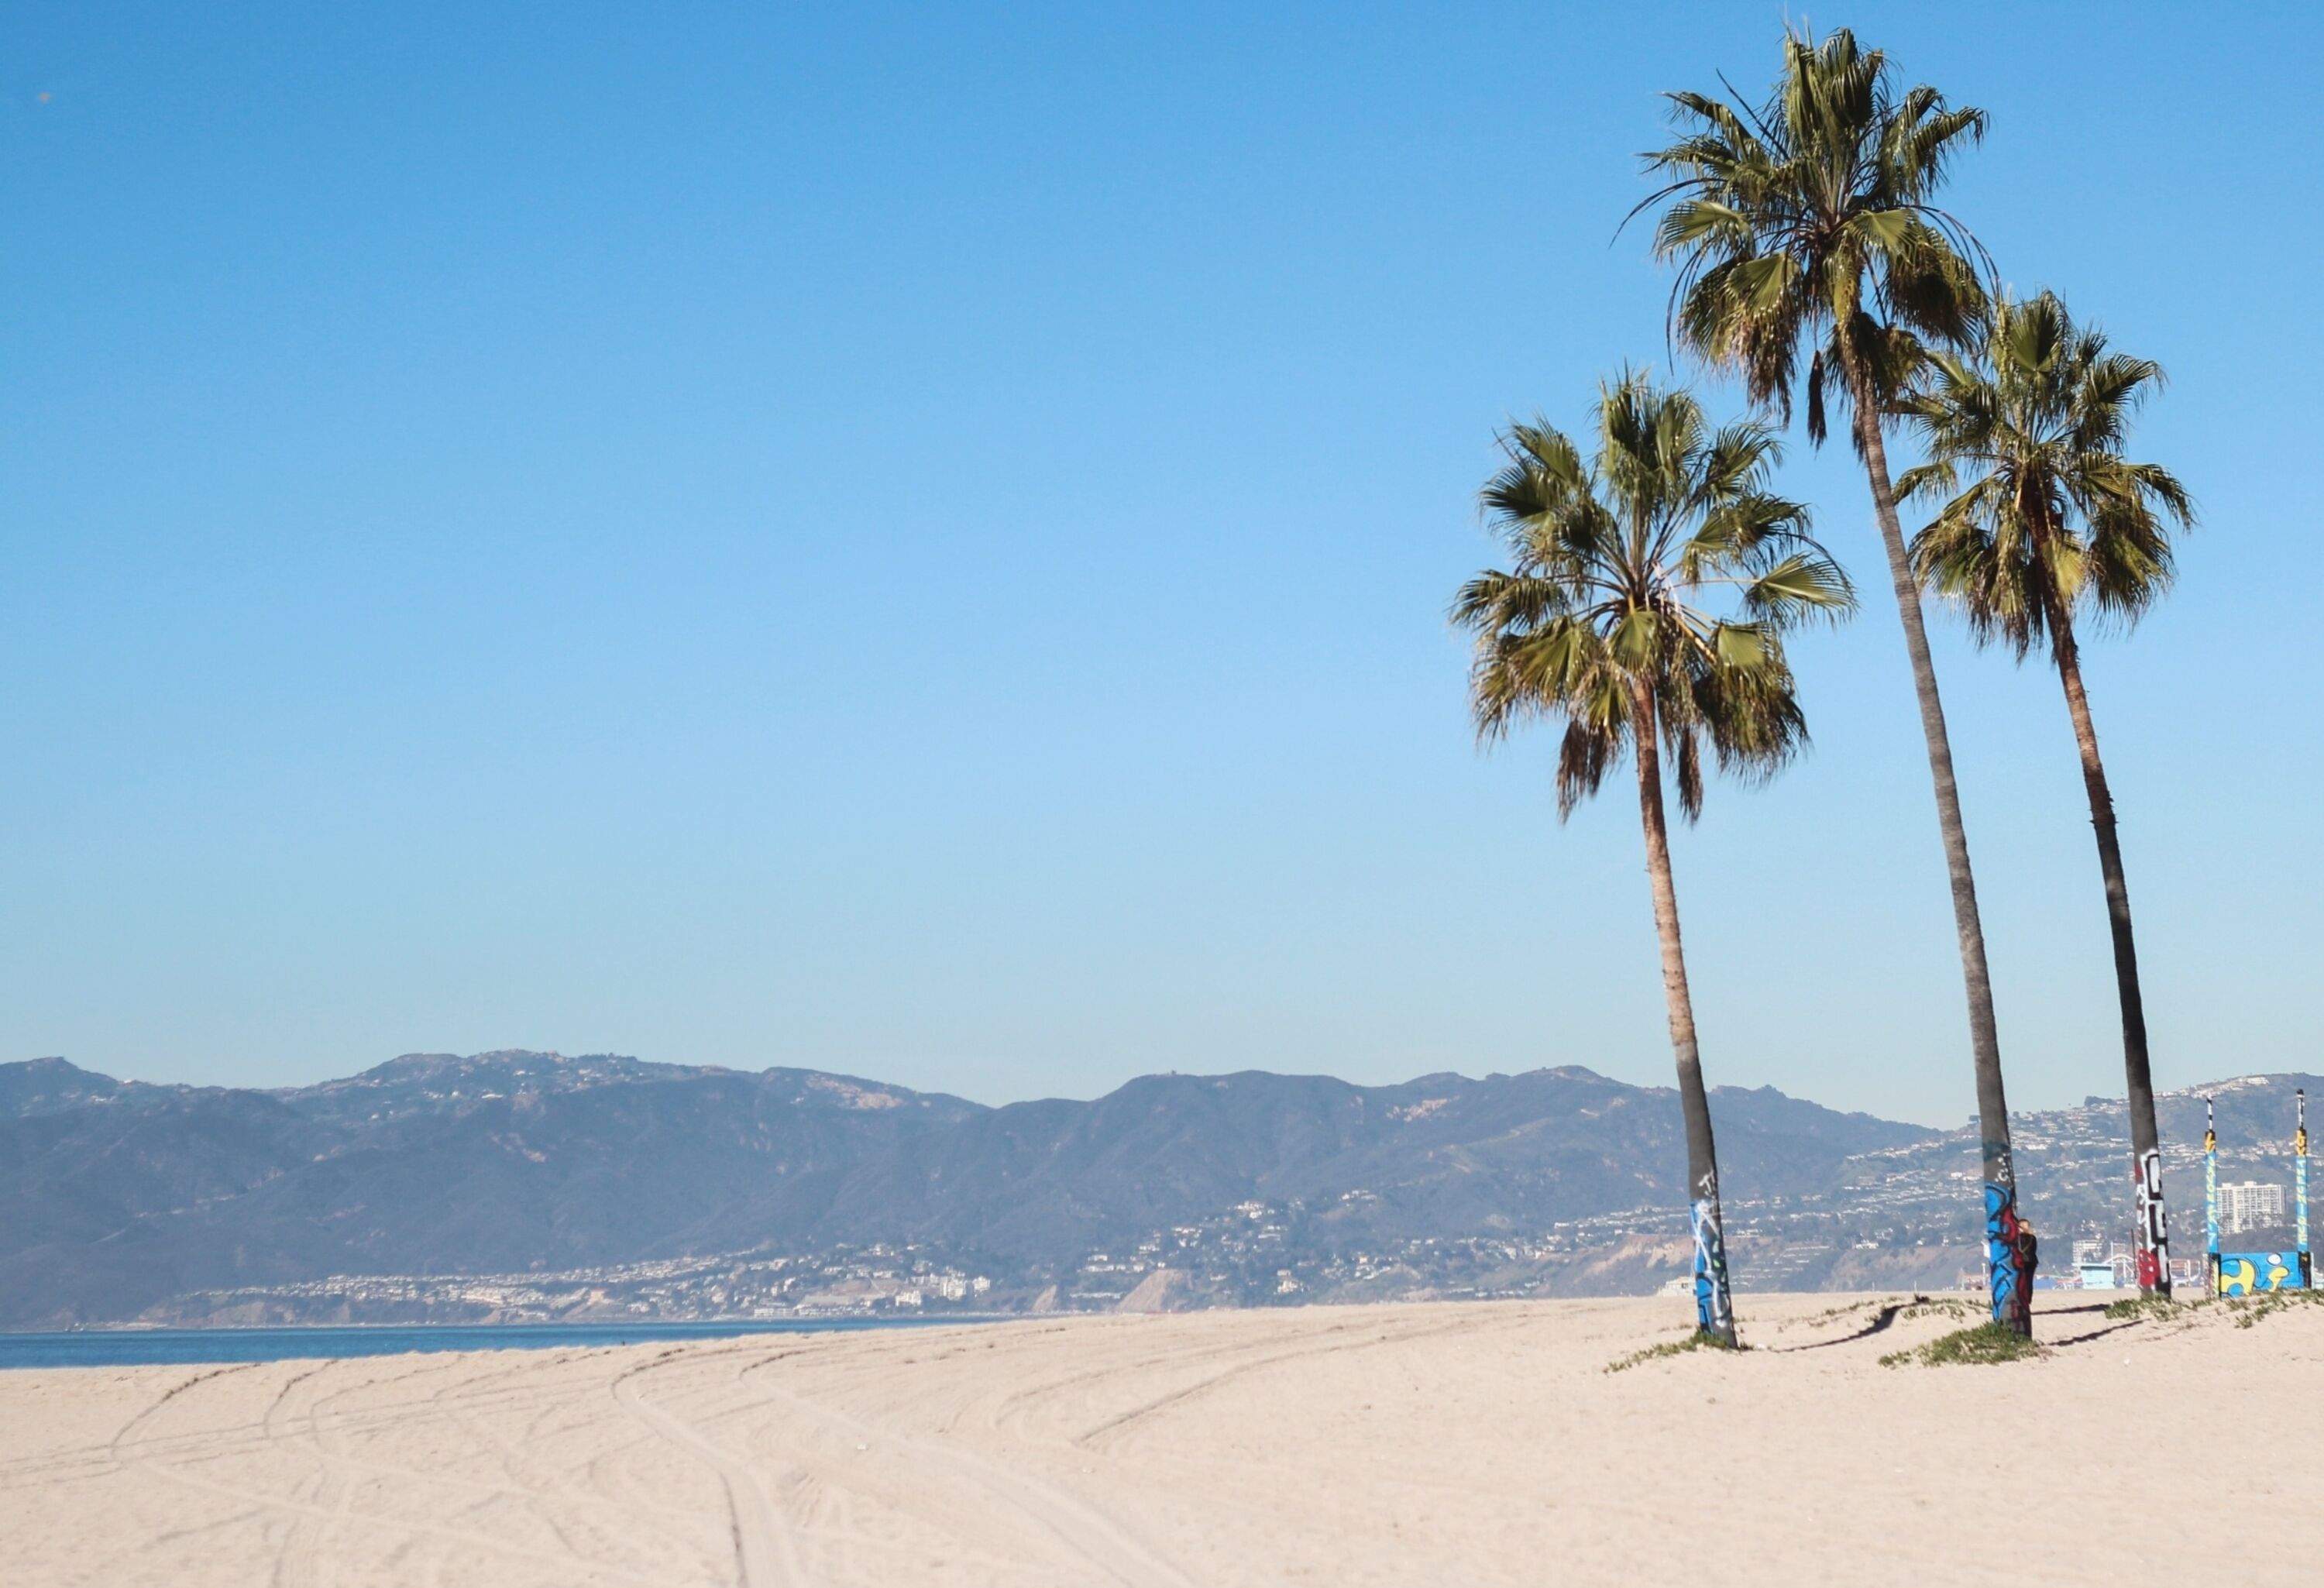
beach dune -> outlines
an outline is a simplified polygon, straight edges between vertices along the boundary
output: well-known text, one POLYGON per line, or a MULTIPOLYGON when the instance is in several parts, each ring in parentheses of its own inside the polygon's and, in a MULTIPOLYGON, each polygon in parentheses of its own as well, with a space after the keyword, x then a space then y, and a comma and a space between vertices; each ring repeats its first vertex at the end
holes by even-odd
POLYGON ((2110 1320, 2096 1298, 2060 1295, 2039 1316, 2043 1360, 1985 1367, 1883 1366, 1881 1362, 1964 1321, 1900 1297, 1743 1297, 1747 1352, 1620 1359, 1685 1334, 1688 1303, 1665 1299, 1334 1307, 1086 1318, 595 1349, 0 1373, 0 1527, 12 1584, 250 1584, 606 1585, 1103 1584, 1763 1583, 2082 1583, 2116 1581, 2152 1550, 2194 1558, 2239 1538, 2236 1583, 2312 1582, 2303 1546, 2324 1436, 2324 1306, 2298 1306, 2258 1318, 2214 1305, 2181 1320, 2110 1320))

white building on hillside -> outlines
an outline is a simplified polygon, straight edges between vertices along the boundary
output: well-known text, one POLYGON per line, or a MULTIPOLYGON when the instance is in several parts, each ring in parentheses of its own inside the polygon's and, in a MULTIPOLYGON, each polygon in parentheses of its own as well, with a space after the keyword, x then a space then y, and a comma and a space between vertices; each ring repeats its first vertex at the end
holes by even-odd
POLYGON ((2282 1185, 2255 1182, 2223 1184, 2218 1187, 2220 1224, 2223 1233, 2238 1233, 2253 1230, 2280 1227, 2285 1223, 2285 1196, 2282 1185))

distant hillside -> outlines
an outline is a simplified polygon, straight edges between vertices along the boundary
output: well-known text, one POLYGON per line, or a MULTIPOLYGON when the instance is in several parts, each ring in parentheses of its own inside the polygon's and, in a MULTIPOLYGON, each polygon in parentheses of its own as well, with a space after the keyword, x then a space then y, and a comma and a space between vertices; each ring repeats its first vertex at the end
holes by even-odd
MULTIPOLYGON (((306 1284, 334 1275, 518 1274, 699 1257, 906 1242, 973 1255, 1031 1289, 1097 1249, 1130 1247, 1175 1224, 1194 1225, 1247 1202, 1299 1207, 1305 1255, 1447 1238, 1480 1238, 1683 1201, 1683 1155, 1674 1094, 1566 1067, 1474 1080, 1446 1073, 1385 1088, 1263 1073, 1146 1076, 1093 1102, 1045 1101, 993 1108, 856 1078, 788 1068, 749 1073, 620 1057, 517 1052, 406 1056, 344 1080, 270 1092, 123 1084, 53 1058, 0 1066, 0 1327, 185 1316, 188 1295, 306 1284)), ((1721 1089, 1712 1100, 1729 1191, 1738 1201, 1809 1197, 1841 1184, 1849 1159, 1936 1142, 1939 1133, 1758 1091, 1721 1089)))
POLYGON ((60 1057, 45 1057, 20 1063, 0 1065, 0 1118, 20 1118, 57 1112, 114 1098, 130 1089, 114 1079, 80 1069, 60 1057))
MULTIPOLYGON (((1349 1243, 1535 1227, 1640 1205, 1683 1205, 1685 1159, 1674 1093, 1623 1085, 1575 1066, 1471 1079, 1444 1073, 1385 1088, 1261 1072, 1142 1077, 1093 1103, 1029 1103, 978 1114, 951 1130, 904 1140, 845 1180, 821 1229, 834 1237, 909 1236, 1025 1259, 1059 1260, 1166 1225, 1199 1219, 1247 1198, 1330 1204, 1356 1190, 1371 1194, 1334 1218, 1332 1233, 1349 1243)), ((1773 1091, 1720 1090, 1714 1097, 1722 1164, 1730 1185, 1756 1195, 1797 1194, 1828 1186, 1846 1157, 1932 1137, 1925 1129, 1826 1110, 1773 1091)))

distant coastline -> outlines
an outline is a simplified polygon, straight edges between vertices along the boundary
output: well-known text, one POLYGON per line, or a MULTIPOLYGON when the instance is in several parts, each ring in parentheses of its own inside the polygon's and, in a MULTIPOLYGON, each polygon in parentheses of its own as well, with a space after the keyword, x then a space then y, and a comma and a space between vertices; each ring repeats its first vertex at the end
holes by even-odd
POLYGON ((456 1351, 599 1348, 670 1341, 731 1339, 767 1334, 821 1334, 997 1321, 1005 1315, 985 1313, 927 1316, 832 1316, 813 1318, 645 1322, 626 1325, 567 1324, 308 1325, 181 1328, 143 1324, 90 1325, 64 1331, 0 1332, 0 1370, 259 1362, 299 1359, 337 1359, 456 1351))

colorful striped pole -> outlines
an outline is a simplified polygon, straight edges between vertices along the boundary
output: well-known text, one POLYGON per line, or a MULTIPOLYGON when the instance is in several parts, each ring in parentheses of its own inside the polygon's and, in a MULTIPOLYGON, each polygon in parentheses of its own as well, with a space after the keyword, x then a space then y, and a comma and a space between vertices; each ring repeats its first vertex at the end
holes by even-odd
POLYGON ((2210 1294, 2218 1294, 2220 1272, 2216 1129, 2212 1099, 2206 1097, 2206 1130, 2204 1138, 2207 1256, 2210 1294))
POLYGON ((2294 1149, 2297 1260, 2301 1287, 2312 1288, 2314 1284, 2313 1267, 2310 1243, 2308 1185, 2309 1174, 2309 1148, 2305 1117, 2304 1088, 2296 1091, 2297 1119, 2294 1149))

